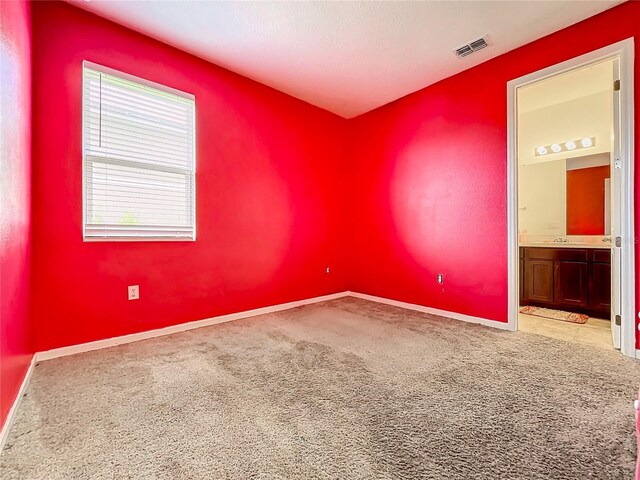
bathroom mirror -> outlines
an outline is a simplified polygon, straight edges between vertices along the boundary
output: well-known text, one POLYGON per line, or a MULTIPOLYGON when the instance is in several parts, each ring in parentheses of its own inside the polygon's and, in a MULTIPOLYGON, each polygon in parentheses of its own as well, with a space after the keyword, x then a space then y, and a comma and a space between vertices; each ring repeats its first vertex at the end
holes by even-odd
POLYGON ((533 236, 544 235, 562 236, 577 235, 609 235, 611 229, 610 182, 610 152, 597 154, 521 165, 518 173, 519 203, 519 232, 533 236))

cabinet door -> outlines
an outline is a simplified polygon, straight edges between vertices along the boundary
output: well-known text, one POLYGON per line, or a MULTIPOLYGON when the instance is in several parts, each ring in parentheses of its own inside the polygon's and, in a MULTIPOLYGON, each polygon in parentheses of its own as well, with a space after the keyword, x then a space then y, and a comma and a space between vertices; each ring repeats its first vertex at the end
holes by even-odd
POLYGON ((525 262, 525 297, 529 300, 543 302, 552 303, 554 299, 554 294, 553 283, 554 279, 553 270, 553 260, 531 260, 527 259, 525 262))
POLYGON ((591 279, 589 287, 589 307, 595 309, 605 312, 609 312, 611 308, 611 268, 610 264, 604 263, 594 263, 591 267, 591 279))
POLYGON ((521 300, 525 299, 524 284, 525 286, 524 267, 524 260, 523 258, 519 258, 519 299, 521 300))
POLYGON ((588 262, 554 261, 555 273, 554 282, 555 286, 554 293, 555 303, 560 306, 565 305, 565 306, 588 307, 588 262))

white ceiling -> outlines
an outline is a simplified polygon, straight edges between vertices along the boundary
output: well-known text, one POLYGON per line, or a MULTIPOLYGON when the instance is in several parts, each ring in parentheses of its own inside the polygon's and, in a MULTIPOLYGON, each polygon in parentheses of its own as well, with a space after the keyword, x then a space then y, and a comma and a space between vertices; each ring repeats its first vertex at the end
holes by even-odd
POLYGON ((69 0, 74 4, 224 67, 347 118, 359 115, 524 44, 605 10, 622 1, 618 0, 590 1, 392 1, 325 1, 297 2, 279 1, 247 2, 166 0, 157 1, 69 0), (487 33, 492 45, 463 59, 453 56, 453 49, 487 33))
POLYGON ((518 89, 518 156, 520 165, 531 165, 570 158, 609 152, 611 148, 613 121, 612 101, 614 61, 608 60, 600 63, 546 79, 518 89), (536 155, 535 150, 538 146, 580 139, 585 137, 595 137, 595 145, 585 150, 579 148, 571 152, 549 153, 543 156, 536 155))
POLYGON ((613 89, 613 70, 614 66, 613 59, 581 69, 573 71, 518 89, 518 111, 522 113, 547 107, 613 89))

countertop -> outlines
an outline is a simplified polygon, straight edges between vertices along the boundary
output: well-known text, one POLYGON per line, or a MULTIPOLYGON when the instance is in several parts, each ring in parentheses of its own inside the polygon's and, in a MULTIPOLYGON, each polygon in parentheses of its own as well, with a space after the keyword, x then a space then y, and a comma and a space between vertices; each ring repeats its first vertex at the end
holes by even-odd
POLYGON ((612 243, 580 243, 570 242, 566 243, 560 242, 525 242, 523 243, 519 243, 519 247, 527 247, 550 248, 560 248, 583 249, 612 249, 612 243))

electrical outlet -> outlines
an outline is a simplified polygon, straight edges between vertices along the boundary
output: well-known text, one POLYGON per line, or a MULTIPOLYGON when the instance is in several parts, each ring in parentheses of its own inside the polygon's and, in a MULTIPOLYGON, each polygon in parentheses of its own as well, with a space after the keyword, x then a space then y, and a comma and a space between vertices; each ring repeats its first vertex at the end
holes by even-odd
POLYGON ((139 295, 139 285, 131 285, 133 286, 128 286, 128 300, 136 300, 140 298, 139 295))
POLYGON ((437 274, 437 280, 438 284, 443 284, 444 280, 444 278, 443 274, 437 274))

